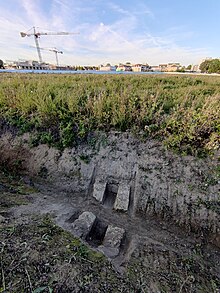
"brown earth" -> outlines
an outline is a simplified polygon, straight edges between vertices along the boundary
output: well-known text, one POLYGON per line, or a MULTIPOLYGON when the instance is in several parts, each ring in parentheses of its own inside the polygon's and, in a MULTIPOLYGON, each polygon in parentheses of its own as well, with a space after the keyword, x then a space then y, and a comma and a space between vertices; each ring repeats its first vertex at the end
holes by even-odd
POLYGON ((1 135, 0 148, 1 172, 0 183, 0 251, 1 263, 0 292, 156 292, 220 292, 219 195, 218 153, 203 160, 197 158, 180 156, 164 149, 161 143, 153 140, 142 142, 128 134, 114 133, 107 135, 102 133, 94 134, 86 144, 62 151, 42 145, 30 149, 28 135, 22 137, 12 136, 9 131, 1 135), (81 240, 75 239, 73 226, 75 222, 86 211, 96 216, 96 220, 89 233, 82 236, 81 240), (121 228, 125 233, 118 245, 118 252, 111 257, 112 247, 99 248, 105 243, 106 228, 111 226, 121 228), (129 204, 124 210, 114 205, 122 186, 129 186, 127 193, 122 194, 129 204), (104 251, 108 258, 103 257, 100 251, 104 251), (96 200, 100 194, 104 195, 101 200, 96 200))

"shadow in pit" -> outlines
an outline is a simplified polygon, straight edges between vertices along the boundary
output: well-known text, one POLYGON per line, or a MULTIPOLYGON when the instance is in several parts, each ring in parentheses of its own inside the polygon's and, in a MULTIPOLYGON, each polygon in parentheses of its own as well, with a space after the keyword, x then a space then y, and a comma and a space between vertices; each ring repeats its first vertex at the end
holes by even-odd
POLYGON ((116 183, 107 183, 107 184, 104 195, 103 204, 105 207, 109 208, 113 208, 114 206, 114 205, 118 191, 118 184, 116 183))
POLYGON ((97 246, 101 245, 104 239, 106 231, 108 226, 107 223, 97 218, 91 230, 87 236, 85 240, 92 246, 99 247, 97 246))
POLYGON ((75 211, 74 212, 70 218, 68 218, 65 222, 69 223, 73 223, 77 218, 78 220, 79 215, 80 217, 81 211, 79 210, 75 211))

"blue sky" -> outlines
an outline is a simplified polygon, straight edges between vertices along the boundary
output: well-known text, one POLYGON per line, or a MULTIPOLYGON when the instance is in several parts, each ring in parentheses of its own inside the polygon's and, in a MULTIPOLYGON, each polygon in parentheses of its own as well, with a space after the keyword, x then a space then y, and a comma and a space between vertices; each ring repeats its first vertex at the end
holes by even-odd
MULTIPOLYGON (((94 65, 109 63, 116 64, 120 62, 145 63, 152 65, 170 62, 179 62, 184 65, 197 64, 205 57, 220 57, 220 39, 219 35, 220 23, 220 0, 214 0, 123 0, 119 1, 115 0, 80 0, 0 0, 0 59, 6 60, 29 59, 38 59, 35 49, 30 47, 34 45, 33 37, 20 38, 19 31, 28 31, 31 27, 36 26, 39 32, 46 32, 51 31, 56 32, 63 31, 80 33, 79 35, 57 36, 40 36, 40 46, 44 48, 51 48, 56 47, 65 54, 59 56, 60 64, 79 65, 94 65)), ((42 54, 43 60, 55 64, 55 53, 43 50, 42 54)))

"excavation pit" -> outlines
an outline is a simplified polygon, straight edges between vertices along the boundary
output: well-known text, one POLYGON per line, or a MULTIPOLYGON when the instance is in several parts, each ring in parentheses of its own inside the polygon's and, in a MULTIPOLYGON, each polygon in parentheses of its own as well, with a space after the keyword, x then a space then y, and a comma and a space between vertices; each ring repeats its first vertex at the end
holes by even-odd
POLYGON ((86 241, 92 246, 99 247, 97 246, 101 245, 104 239, 105 235, 108 225, 106 223, 99 219, 96 219, 96 220, 90 232, 86 238, 86 241))
POLYGON ((105 207, 112 208, 114 207, 115 202, 118 191, 118 184, 107 183, 105 191, 103 203, 105 207))
POLYGON ((66 220, 67 223, 73 223, 79 216, 81 212, 78 210, 74 212, 71 217, 66 220))

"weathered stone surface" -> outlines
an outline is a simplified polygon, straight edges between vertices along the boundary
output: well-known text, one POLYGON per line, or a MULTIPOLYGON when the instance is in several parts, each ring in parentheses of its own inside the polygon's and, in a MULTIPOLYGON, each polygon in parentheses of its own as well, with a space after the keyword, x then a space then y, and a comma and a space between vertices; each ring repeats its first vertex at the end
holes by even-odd
POLYGON ((104 246, 110 247, 114 247, 119 248, 121 244, 122 239, 123 239, 125 232, 126 231, 122 228, 117 227, 110 225, 109 225, 107 229, 103 243, 104 246))
POLYGON ((78 237, 85 238, 91 230, 96 219, 96 217, 92 212, 88 212, 86 211, 81 214, 77 220, 76 219, 72 225, 73 229, 73 231, 74 235, 78 237))
POLYGON ((116 257, 119 253, 119 249, 117 248, 110 247, 106 247, 102 245, 98 247, 99 251, 103 253, 106 256, 110 258, 112 258, 116 257))
POLYGON ((106 232, 105 237, 103 241, 103 245, 99 246, 99 250, 103 252, 106 256, 110 257, 114 257, 118 255, 121 243, 122 240, 125 234, 125 230, 122 228, 117 227, 110 225, 109 225, 106 232))
POLYGON ((128 184, 124 183, 122 184, 120 184, 119 187, 116 199, 114 206, 115 211, 116 210, 127 211, 129 206, 130 188, 130 186, 128 184))
POLYGON ((94 183, 93 197, 98 201, 101 202, 103 202, 104 198, 104 196, 106 188, 106 182, 98 182, 100 181, 94 183))
POLYGON ((6 222, 4 221, 7 219, 4 219, 6 218, 0 215, 0 223, 6 222))

